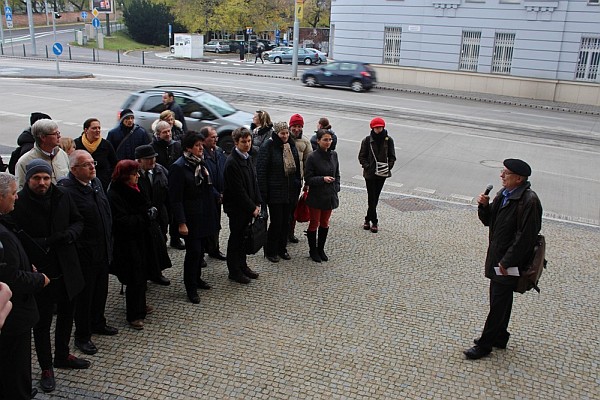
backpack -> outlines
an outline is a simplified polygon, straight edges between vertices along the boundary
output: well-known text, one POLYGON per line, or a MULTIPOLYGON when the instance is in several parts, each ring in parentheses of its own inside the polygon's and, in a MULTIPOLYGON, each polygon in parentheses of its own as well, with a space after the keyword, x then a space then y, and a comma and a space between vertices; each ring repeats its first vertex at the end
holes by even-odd
MULTIPOLYGON (((527 267, 519 272, 520 274, 515 291, 519 293, 524 293, 534 288, 540 294, 538 283, 543 271, 547 266, 547 261, 545 258, 546 243, 544 235, 538 234, 533 256, 527 267)), ((517 223, 519 227, 524 210, 524 196, 522 196, 517 207, 517 223)), ((529 189, 527 192, 533 193, 529 189)))

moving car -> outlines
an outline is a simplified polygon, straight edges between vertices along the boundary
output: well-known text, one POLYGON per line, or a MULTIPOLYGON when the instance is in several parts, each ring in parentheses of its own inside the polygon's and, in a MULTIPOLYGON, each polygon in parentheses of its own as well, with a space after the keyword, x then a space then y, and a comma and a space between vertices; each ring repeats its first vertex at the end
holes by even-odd
POLYGON ((224 41, 212 40, 205 44, 204 45, 204 51, 209 52, 221 53, 230 52, 230 46, 224 41))
POLYGON ((239 127, 249 128, 252 122, 253 114, 241 111, 216 96, 197 87, 165 85, 139 91, 131 94, 121 106, 121 110, 128 108, 134 112, 135 122, 144 128, 148 133, 152 132, 151 126, 153 122, 159 118, 159 114, 166 109, 162 102, 162 94, 167 91, 173 92, 176 101, 184 113, 188 130, 198 131, 205 126, 212 126, 217 130, 218 138, 218 144, 225 152, 230 153, 234 145, 231 135, 232 131, 239 127))
POLYGON ((367 91, 376 85, 376 73, 369 63, 345 61, 336 61, 322 67, 307 69, 302 76, 302 82, 308 86, 314 86, 318 85, 325 86, 339 86, 348 87, 356 92, 367 91))
MULTIPOLYGON (((292 63, 293 57, 293 49, 288 49, 282 52, 271 52, 267 58, 270 61, 272 61, 277 64, 286 63, 292 63)), ((319 56, 315 53, 303 48, 299 48, 297 57, 298 63, 303 63, 309 65, 319 62, 319 56)))

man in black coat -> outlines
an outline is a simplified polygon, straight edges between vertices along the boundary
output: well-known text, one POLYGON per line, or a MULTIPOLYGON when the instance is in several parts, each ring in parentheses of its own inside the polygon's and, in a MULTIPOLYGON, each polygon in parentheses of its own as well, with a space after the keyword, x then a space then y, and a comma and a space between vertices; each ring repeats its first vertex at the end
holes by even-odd
POLYGON ((15 176, 5 173, 0 173, 0 239, 3 249, 3 259, 0 259, 0 281, 7 283, 12 290, 12 309, 5 322, 4 326, 0 323, 2 330, 0 337, 0 399, 30 399, 37 390, 32 390, 31 373, 31 330, 38 320, 39 316, 34 294, 39 291, 50 282, 47 276, 34 270, 25 251, 15 233, 18 229, 8 214, 13 210, 15 201, 17 197, 17 184, 15 176))
POLYGON ((506 159, 500 175, 503 187, 490 205, 488 195, 484 193, 478 196, 478 215, 483 224, 489 227, 489 245, 485 265, 485 276, 490 279, 490 310, 481 337, 475 340, 475 346, 463 352, 468 359, 479 359, 491 353, 493 347, 505 349, 510 336, 508 328, 513 302, 513 295, 520 273, 524 272, 533 256, 538 234, 541 230, 542 206, 535 192, 531 190, 528 178, 531 174, 531 167, 525 162, 518 159, 506 159))
MULTIPOLYGON (((160 225, 161 231, 165 241, 169 221, 169 217, 167 209, 169 192, 168 191, 168 170, 163 166, 156 163, 156 158, 157 154, 152 145, 143 145, 136 148, 135 153, 135 157, 140 166, 138 185, 142 194, 144 194, 153 207, 157 208, 157 214, 156 219, 160 225)), ((158 284, 166 286, 170 285, 170 281, 162 273, 162 271, 153 271, 149 279, 158 284)))
POLYGON ((89 361, 75 357, 68 352, 73 322, 74 300, 84 287, 84 280, 75 243, 81 234, 84 226, 83 219, 71 197, 62 189, 51 183, 51 165, 44 160, 36 159, 26 165, 25 185, 19 193, 12 215, 16 223, 21 229, 19 237, 33 264, 50 278, 50 284, 35 296, 40 316, 39 322, 34 326, 34 340, 39 364, 42 371, 41 387, 46 393, 55 390, 55 383, 53 367, 62 368, 84 369, 90 366, 89 361), (55 332, 55 354, 53 363, 50 332, 53 315, 53 307, 57 304, 57 318, 55 332))
POLYGON ((163 93, 162 97, 162 101, 165 107, 165 110, 173 111, 175 115, 175 119, 181 122, 184 134, 188 132, 184 114, 180 106, 176 103, 173 92, 168 91, 163 93))
POLYGON ((110 205, 104 192, 102 183, 96 176, 96 161, 86 150, 76 150, 69 156, 70 166, 70 174, 58 182, 58 186, 62 188, 69 193, 82 217, 84 225, 82 234, 76 242, 77 251, 85 283, 84 289, 77 297, 75 312, 75 326, 74 345, 85 354, 95 354, 98 350, 91 340, 92 333, 107 335, 114 335, 118 333, 117 329, 107 325, 105 315, 105 307, 108 293, 109 271, 109 266, 112 256, 112 219, 110 205))

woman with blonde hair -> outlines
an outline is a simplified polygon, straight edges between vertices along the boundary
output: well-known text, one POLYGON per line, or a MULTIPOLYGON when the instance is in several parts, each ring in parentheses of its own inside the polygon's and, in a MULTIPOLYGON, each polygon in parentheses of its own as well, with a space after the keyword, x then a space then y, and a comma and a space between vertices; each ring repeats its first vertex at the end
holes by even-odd
POLYGON ((267 111, 261 110, 255 112, 251 126, 252 130, 252 146, 251 155, 256 157, 261 146, 263 142, 271 137, 273 132, 273 124, 270 116, 267 111))
POLYGON ((76 149, 76 147, 73 139, 69 137, 61 137, 59 140, 59 147, 62 149, 69 155, 76 149))
POLYGON ((165 110, 159 115, 159 119, 155 120, 152 125, 152 131, 156 133, 156 126, 160 121, 164 121, 168 122, 171 126, 171 131, 172 139, 176 141, 181 141, 181 140, 185 134, 182 127, 182 123, 175 118, 175 113, 170 110, 165 110))

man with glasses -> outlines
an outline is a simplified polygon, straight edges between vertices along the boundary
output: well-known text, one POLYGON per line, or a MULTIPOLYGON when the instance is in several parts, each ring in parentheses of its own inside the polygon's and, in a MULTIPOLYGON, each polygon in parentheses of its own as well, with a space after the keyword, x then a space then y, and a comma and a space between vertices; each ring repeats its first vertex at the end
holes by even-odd
POLYGON ((51 167, 51 179, 54 184, 61 178, 67 175, 69 171, 69 161, 66 152, 59 147, 59 143, 61 134, 55 121, 48 119, 40 119, 33 124, 31 128, 35 142, 34 147, 22 156, 17 163, 15 169, 15 174, 17 178, 19 190, 23 188, 25 184, 26 167, 32 160, 41 159, 49 163, 51 167))
POLYGON ((531 174, 531 168, 526 162, 518 159, 506 159, 503 163, 504 167, 500 174, 503 188, 499 191, 491 204, 489 195, 483 193, 478 196, 478 215, 483 224, 489 227, 489 245, 485 265, 485 275, 490 281, 489 297, 490 309, 481 337, 474 340, 475 346, 463 351, 467 358, 475 360, 489 355, 493 347, 506 349, 510 334, 508 328, 513 302, 513 291, 515 290, 519 275, 528 264, 533 256, 538 234, 541 230, 542 206, 528 179, 531 174))
POLYGON ((84 221, 70 195, 51 182, 52 169, 49 163, 40 159, 29 162, 26 167, 25 185, 18 195, 12 215, 17 226, 21 228, 19 237, 33 265, 50 279, 50 284, 35 296, 40 317, 39 321, 33 328, 36 353, 42 374, 39 385, 46 393, 55 390, 55 381, 53 368, 84 369, 89 368, 91 362, 76 357, 68 352, 73 322, 74 302, 76 297, 82 290, 85 284, 77 252, 76 243, 84 228, 84 221), (53 361, 50 331, 55 303, 57 312, 55 332, 55 348, 53 361))
POLYGON ((83 233, 76 242, 77 251, 85 283, 84 289, 77 297, 74 317, 75 323, 74 345, 85 354, 95 354, 98 350, 91 339, 92 333, 111 336, 118 333, 117 329, 108 325, 105 316, 105 307, 107 298, 109 277, 109 266, 112 255, 112 218, 110 205, 103 189, 102 183, 96 175, 97 162, 86 150, 75 150, 69 157, 71 168, 67 177, 59 181, 58 186, 64 189, 70 195, 83 219, 83 233))

